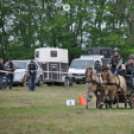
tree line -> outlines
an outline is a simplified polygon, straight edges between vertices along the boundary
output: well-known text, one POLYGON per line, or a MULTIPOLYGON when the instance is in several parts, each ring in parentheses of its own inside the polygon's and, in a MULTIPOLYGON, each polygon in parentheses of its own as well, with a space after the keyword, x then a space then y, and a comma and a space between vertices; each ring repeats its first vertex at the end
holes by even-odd
POLYGON ((128 54, 134 54, 134 0, 71 0, 1 0, 0 5, 0 57, 2 57, 6 60, 10 57, 17 59, 27 59, 34 58, 34 51, 36 48, 48 46, 53 47, 67 48, 69 51, 69 58, 70 62, 73 58, 79 57, 80 55, 85 53, 84 49, 94 46, 102 46, 119 47, 121 50, 121 54, 126 62, 128 54), (66 13, 63 9, 63 5, 67 3, 70 5, 70 11, 66 13))

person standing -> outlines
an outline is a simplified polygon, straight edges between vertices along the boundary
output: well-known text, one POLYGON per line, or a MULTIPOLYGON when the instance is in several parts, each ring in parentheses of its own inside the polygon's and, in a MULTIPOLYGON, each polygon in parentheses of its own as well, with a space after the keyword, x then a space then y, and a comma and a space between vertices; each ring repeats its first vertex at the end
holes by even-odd
POLYGON ((4 61, 1 57, 0 60, 0 89, 3 89, 4 83, 5 72, 1 72, 6 70, 5 69, 4 61))
POLYGON ((112 72, 114 73, 114 75, 118 76, 119 74, 120 69, 123 61, 122 57, 119 55, 120 50, 118 48, 114 48, 113 53, 114 51, 114 55, 111 56, 108 62, 108 67, 110 67, 112 72))
POLYGON ((29 90, 31 91, 35 91, 36 77, 37 71, 37 67, 33 60, 31 60, 31 62, 28 66, 28 70, 29 74, 28 72, 30 79, 29 90))
POLYGON ((16 70, 15 64, 13 64, 12 59, 13 58, 9 58, 9 59, 5 66, 7 72, 8 71, 9 72, 7 76, 6 77, 5 88, 6 90, 7 86, 7 85, 9 81, 9 88, 12 89, 13 79, 15 68, 16 70))

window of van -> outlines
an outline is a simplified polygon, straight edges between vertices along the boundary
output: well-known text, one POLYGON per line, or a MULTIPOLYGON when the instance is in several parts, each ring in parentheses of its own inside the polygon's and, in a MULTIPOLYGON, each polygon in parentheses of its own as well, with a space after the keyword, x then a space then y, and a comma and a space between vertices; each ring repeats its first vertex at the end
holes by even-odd
POLYGON ((87 65, 88 66, 94 66, 94 61, 92 60, 88 61, 90 60, 76 60, 72 61, 72 62, 70 66, 70 68, 81 69, 85 69, 87 65))

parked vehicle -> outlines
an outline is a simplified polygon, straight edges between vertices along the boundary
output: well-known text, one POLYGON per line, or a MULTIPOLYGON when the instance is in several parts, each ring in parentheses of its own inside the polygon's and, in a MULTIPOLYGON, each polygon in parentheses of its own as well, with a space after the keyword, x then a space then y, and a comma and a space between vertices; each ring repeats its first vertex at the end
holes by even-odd
POLYGON ((76 82, 76 84, 78 84, 82 82, 85 83, 86 75, 85 77, 86 66, 92 66, 94 70, 94 67, 96 63, 96 61, 100 61, 100 63, 102 63, 101 59, 105 56, 101 55, 92 55, 88 56, 90 55, 86 55, 84 56, 80 56, 82 57, 72 60, 72 61, 69 68, 69 72, 71 75, 71 80, 72 82, 76 82))
POLYGON ((102 64, 107 65, 107 63, 110 57, 113 53, 113 48, 111 47, 93 47, 89 48, 86 50, 88 55, 97 55, 95 54, 99 55, 103 55, 104 57, 101 59, 102 63, 102 64))
MULTIPOLYGON (((26 69, 28 65, 29 65, 31 60, 13 60, 14 65, 15 63, 16 69, 14 73, 16 74, 14 74, 14 78, 13 83, 17 83, 23 85, 24 83, 26 69)), ((40 66, 38 62, 35 60, 34 61, 37 66, 37 73, 36 84, 40 85, 38 86, 42 85, 42 84, 44 81, 43 70, 40 66)))
POLYGON ((40 48, 35 50, 35 58, 39 63, 43 69, 44 71, 44 82, 49 85, 51 85, 53 83, 62 83, 66 86, 69 86, 71 81, 70 82, 70 77, 68 73, 68 67, 69 69, 68 60, 68 51, 67 49, 53 48, 40 48))

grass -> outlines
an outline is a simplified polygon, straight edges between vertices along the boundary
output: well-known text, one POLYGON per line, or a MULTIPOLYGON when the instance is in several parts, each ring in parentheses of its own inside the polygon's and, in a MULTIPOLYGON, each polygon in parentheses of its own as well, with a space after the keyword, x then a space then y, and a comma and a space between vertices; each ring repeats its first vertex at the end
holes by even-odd
POLYGON ((80 106, 78 96, 80 92, 86 100, 86 93, 85 84, 75 85, 69 88, 60 86, 48 86, 44 85, 43 87, 37 87, 36 92, 29 92, 28 89, 24 92, 22 87, 14 87, 12 91, 8 90, 0 90, 0 134, 96 134, 100 133, 105 134, 134 134, 134 111, 130 109, 123 109, 115 110, 117 109, 110 110, 106 109, 98 110, 95 109, 95 97, 89 105, 89 110, 84 110, 84 106, 80 106), (65 102, 68 99, 75 99, 76 103, 76 106, 66 106, 65 102))

